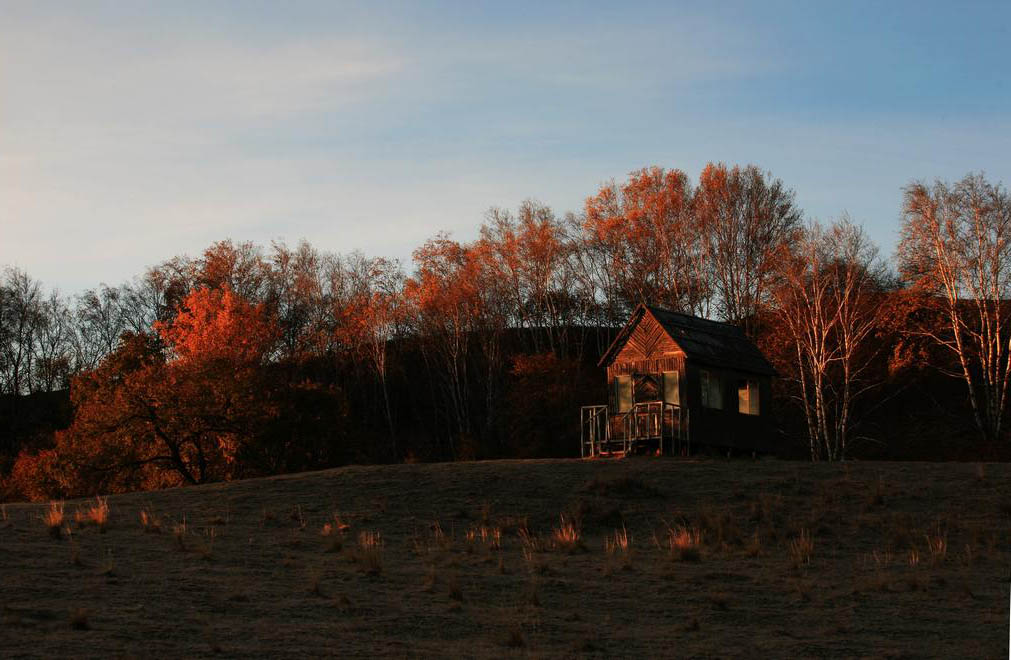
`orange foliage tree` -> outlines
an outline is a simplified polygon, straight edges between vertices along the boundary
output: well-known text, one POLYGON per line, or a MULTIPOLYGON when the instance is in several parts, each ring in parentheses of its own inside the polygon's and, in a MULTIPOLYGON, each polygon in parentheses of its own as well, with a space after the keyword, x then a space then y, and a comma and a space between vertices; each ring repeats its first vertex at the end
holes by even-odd
POLYGON ((623 185, 612 184, 602 187, 596 195, 586 200, 584 227, 590 238, 588 247, 601 256, 602 264, 595 271, 601 279, 600 288, 609 300, 622 306, 613 316, 620 318, 638 303, 656 304, 687 313, 706 314, 709 296, 703 238, 693 214, 693 191, 686 173, 654 167, 632 173, 623 185))
POLYGON ((506 210, 492 209, 481 229, 479 245, 485 253, 483 269, 489 280, 484 285, 506 310, 500 315, 512 326, 523 330, 524 347, 537 353, 549 350, 567 356, 570 348, 569 333, 571 325, 586 314, 586 301, 577 292, 578 284, 572 261, 575 243, 568 234, 565 224, 557 219, 551 209, 534 201, 525 201, 515 215, 506 210))
POLYGON ((413 252, 417 273, 406 281, 404 295, 411 321, 419 337, 423 356, 438 374, 451 430, 447 437, 450 454, 456 457, 460 441, 470 442, 472 435, 471 405, 468 372, 472 338, 481 313, 478 270, 480 266, 468 248, 441 234, 413 252))
POLYGON ((71 390, 76 413, 72 427, 55 438, 60 489, 63 493, 111 492, 232 478, 242 475, 246 467, 240 458, 260 429, 278 413, 264 386, 261 369, 277 338, 276 325, 260 305, 250 304, 226 287, 219 289, 198 288, 189 294, 173 321, 155 323, 157 334, 125 333, 118 347, 97 368, 76 377, 71 390))
POLYGON ((340 328, 345 344, 361 359, 368 363, 378 381, 382 396, 384 413, 389 433, 391 456, 399 456, 396 431, 388 386, 388 353, 390 345, 403 323, 404 308, 402 302, 404 279, 402 270, 397 262, 381 258, 370 259, 356 255, 349 260, 347 271, 348 295, 343 302, 342 321, 340 328))
POLYGON ((770 304, 769 289, 775 274, 777 254, 796 234, 802 215, 794 203, 794 193, 786 188, 782 182, 752 165, 729 168, 723 164, 709 163, 701 174, 695 197, 695 217, 705 245, 704 250, 708 264, 707 272, 714 289, 713 294, 717 312, 724 320, 740 325, 751 331, 749 324, 761 308, 770 304))

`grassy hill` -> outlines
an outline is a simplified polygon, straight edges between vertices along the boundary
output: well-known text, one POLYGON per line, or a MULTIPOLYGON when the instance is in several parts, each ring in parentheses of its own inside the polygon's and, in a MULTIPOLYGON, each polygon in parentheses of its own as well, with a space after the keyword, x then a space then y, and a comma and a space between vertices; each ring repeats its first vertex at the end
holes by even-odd
POLYGON ((810 464, 775 461, 631 459, 611 461, 522 461, 359 467, 108 498, 107 521, 95 502, 66 502, 63 521, 50 529, 43 520, 50 506, 7 504, 0 517, 1 647, 4 655, 144 656, 245 655, 547 656, 570 655, 895 655, 995 656, 1007 653, 1011 466, 903 463, 810 464))

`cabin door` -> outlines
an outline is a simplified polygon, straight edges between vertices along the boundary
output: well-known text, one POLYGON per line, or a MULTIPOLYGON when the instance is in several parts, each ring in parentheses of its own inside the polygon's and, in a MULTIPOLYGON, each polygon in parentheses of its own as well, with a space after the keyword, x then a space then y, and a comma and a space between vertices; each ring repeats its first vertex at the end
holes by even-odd
POLYGON ((635 374, 634 399, 636 403, 654 402, 661 400, 660 389, 660 385, 655 374, 635 374))

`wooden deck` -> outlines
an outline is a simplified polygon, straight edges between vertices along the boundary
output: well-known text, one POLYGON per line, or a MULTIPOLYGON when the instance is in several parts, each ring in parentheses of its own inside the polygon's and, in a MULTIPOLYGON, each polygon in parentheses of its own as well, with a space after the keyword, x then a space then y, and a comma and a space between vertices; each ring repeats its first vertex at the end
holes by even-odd
POLYGON ((612 414, 607 405, 583 406, 580 411, 580 430, 581 456, 585 458, 598 457, 622 457, 630 454, 643 453, 686 455, 690 454, 690 438, 688 412, 682 407, 662 401, 650 401, 633 404, 629 410, 612 414))

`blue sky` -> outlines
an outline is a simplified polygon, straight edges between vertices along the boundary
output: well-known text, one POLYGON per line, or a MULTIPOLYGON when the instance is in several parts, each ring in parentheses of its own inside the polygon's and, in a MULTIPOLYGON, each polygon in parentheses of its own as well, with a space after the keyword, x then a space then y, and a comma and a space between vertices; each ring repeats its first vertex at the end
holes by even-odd
POLYGON ((525 198, 538 198, 559 212, 577 211, 602 182, 652 164, 685 170, 694 180, 707 161, 759 164, 794 189, 807 218, 829 219, 848 211, 890 255, 895 244, 903 185, 914 179, 956 179, 971 171, 985 171, 990 179, 1011 183, 1011 3, 724 3, 703 10, 698 3, 338 3, 334 2, 0 3, 0 264, 18 265, 46 283, 72 293, 104 281, 114 285, 175 254, 196 254, 216 239, 309 241, 320 249, 408 258, 412 249, 441 229, 464 241, 474 237, 488 207, 515 207, 525 198))

